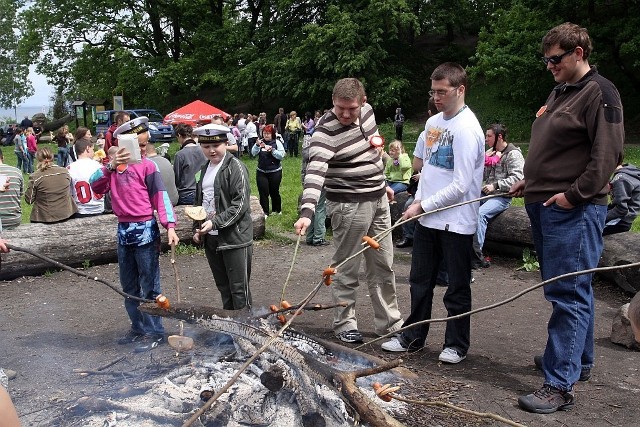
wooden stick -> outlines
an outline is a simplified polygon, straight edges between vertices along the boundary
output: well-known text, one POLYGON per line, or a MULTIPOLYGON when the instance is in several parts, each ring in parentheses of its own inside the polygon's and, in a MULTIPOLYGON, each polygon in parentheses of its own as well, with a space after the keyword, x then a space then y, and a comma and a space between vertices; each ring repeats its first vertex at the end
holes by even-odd
POLYGON ((146 302, 155 302, 152 300, 142 298, 128 294, 124 292, 111 282, 92 276, 85 272, 66 265, 55 260, 49 257, 29 249, 16 246, 12 244, 6 244, 8 249, 26 253, 41 259, 67 271, 71 272, 77 275, 106 285, 119 294, 124 297, 135 301, 146 302))
POLYGON ((640 262, 616 266, 604 267, 600 267, 563 274, 543 281, 524 290, 502 301, 486 306, 482 307, 460 314, 443 318, 428 319, 405 326, 391 333, 386 334, 358 346, 354 349, 359 349, 364 346, 372 344, 376 342, 395 335, 405 330, 419 326, 432 323, 445 322, 458 319, 502 306, 532 291, 555 281, 570 277, 593 273, 595 272, 615 270, 625 268, 640 267, 640 262))
POLYGON ((302 306, 299 304, 286 309, 282 308, 274 312, 272 312, 258 316, 253 317, 255 318, 267 318, 274 315, 291 312, 296 310, 301 307, 305 311, 317 311, 326 310, 338 307, 346 307, 348 303, 344 302, 339 302, 335 304, 309 304, 302 306))
POLYGON ((478 417, 491 419, 516 427, 527 427, 524 425, 505 418, 497 414, 486 412, 479 412, 460 407, 447 402, 439 401, 427 401, 404 398, 392 393, 387 395, 402 402, 426 406, 436 406, 448 408, 460 412, 478 417))
POLYGON ((108 363, 107 364, 97 368, 95 370, 73 369, 73 372, 83 374, 88 374, 99 371, 103 371, 108 368, 112 366, 125 359, 127 357, 125 356, 121 356, 113 361, 108 363))

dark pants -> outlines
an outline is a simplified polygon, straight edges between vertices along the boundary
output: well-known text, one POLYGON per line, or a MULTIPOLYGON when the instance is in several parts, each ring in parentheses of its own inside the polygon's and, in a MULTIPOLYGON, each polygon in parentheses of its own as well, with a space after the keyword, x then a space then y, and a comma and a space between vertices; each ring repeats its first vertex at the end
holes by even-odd
POLYGON ((403 126, 396 126, 395 129, 395 139, 399 140, 400 141, 402 140, 403 132, 403 126))
POLYGON ((288 152, 289 156, 293 156, 297 157, 299 153, 298 141, 299 139, 299 133, 295 132, 293 133, 289 133, 288 142, 288 152))
POLYGON ((268 215, 271 211, 269 208, 269 197, 271 197, 272 207, 272 212, 281 212, 281 198, 279 190, 282 179, 282 170, 281 170, 269 173, 265 173, 260 171, 256 171, 256 179, 260 204, 265 214, 268 215))
POLYGON ((205 253, 217 287, 221 295, 224 310, 238 310, 247 307, 251 307, 252 301, 249 287, 249 283, 251 272, 252 250, 252 246, 233 249, 218 250, 218 236, 206 235, 204 239, 204 243, 205 253))
MULTIPOLYGON (((403 327, 427 319, 431 318, 434 289, 440 264, 444 261, 449 278, 449 285, 444 295, 443 300, 448 316, 460 314, 471 310, 472 303, 470 282, 471 278, 471 258, 473 235, 466 235, 428 228, 417 223, 415 229, 410 276, 411 313, 404 323, 403 327)), ((450 347, 456 349, 460 355, 466 355, 470 344, 470 316, 461 319, 448 321, 446 325, 444 348, 450 347)), ((429 324, 403 331, 401 338, 404 343, 413 347, 423 347, 429 331, 429 324)))
POLYGON ((193 205, 193 204, 195 200, 195 190, 191 190, 193 191, 184 191, 181 193, 179 193, 179 198, 177 204, 178 205, 193 205))
POLYGON ((621 233, 629 231, 631 229, 631 225, 629 224, 616 224, 612 225, 606 225, 604 228, 603 232, 603 236, 609 235, 612 234, 621 233))

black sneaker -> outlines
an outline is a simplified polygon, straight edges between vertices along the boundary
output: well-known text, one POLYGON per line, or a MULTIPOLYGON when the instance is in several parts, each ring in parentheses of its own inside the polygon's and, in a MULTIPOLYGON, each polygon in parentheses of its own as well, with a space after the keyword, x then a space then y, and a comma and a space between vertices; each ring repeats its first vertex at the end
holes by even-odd
POLYGON ((150 335, 145 335, 140 339, 138 340, 139 344, 135 347, 134 352, 139 353, 148 351, 157 347, 165 342, 165 339, 163 335, 155 334, 148 334, 150 335))
POLYGON ((323 239, 321 240, 312 242, 312 246, 325 246, 330 245, 330 242, 323 239))
MULTIPOLYGON (((589 380, 591 376, 591 369, 589 368, 583 368, 581 371, 580 377, 579 377, 578 381, 585 382, 589 380)), ((543 360, 543 356, 541 355, 538 355, 534 356, 534 363, 537 369, 542 370, 543 360)))
POLYGON ((360 332, 359 331, 354 329, 355 330, 350 330, 341 332, 336 334, 335 336, 341 341, 347 343, 359 343, 363 342, 363 338, 360 332))
POLYGON ((411 247, 413 244, 413 240, 408 238, 404 238, 397 242, 395 246, 398 248, 402 248, 411 247))
POLYGON ((544 414, 549 414, 561 410, 569 409, 574 405, 575 401, 574 395, 570 392, 562 391, 554 387, 545 384, 543 387, 531 394, 518 397, 518 403, 521 408, 529 412, 544 414))
POLYGON ((124 345, 133 343, 138 342, 141 340, 144 335, 145 334, 138 333, 131 330, 126 334, 126 335, 118 339, 117 342, 120 345, 124 345))

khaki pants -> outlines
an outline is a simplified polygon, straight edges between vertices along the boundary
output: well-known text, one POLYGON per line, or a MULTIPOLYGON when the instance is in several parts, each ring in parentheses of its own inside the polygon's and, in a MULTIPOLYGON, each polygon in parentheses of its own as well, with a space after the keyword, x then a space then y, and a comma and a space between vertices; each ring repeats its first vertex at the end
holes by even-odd
MULTIPOLYGON (((389 234, 380 241, 380 250, 368 249, 339 268, 331 286, 334 302, 345 302, 348 306, 335 308, 333 328, 335 333, 357 329, 357 321, 355 313, 356 295, 359 284, 359 271, 362 258, 366 259, 364 275, 373 307, 375 334, 382 335, 400 329, 403 322, 397 304, 395 274, 392 268, 393 260, 393 249, 392 236, 389 234)), ((384 194, 380 199, 370 202, 350 203, 326 202, 327 214, 331 219, 333 234, 333 242, 336 249, 332 259, 332 265, 336 265, 363 248, 362 236, 374 236, 391 226, 388 198, 384 194)))

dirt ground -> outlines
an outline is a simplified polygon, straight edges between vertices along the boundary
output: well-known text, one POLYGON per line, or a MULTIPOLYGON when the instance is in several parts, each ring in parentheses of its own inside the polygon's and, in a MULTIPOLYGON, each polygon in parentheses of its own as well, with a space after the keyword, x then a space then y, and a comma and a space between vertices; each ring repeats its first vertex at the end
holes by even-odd
MULTIPOLYGON (((533 366, 533 356, 543 351, 550 308, 539 289, 497 309, 475 315, 472 319, 472 344, 467 359, 458 365, 443 365, 437 361, 444 334, 444 324, 432 325, 426 350, 409 355, 389 355, 380 350, 380 342, 364 348, 366 352, 388 359, 403 357, 404 365, 419 375, 420 381, 413 386, 426 391, 421 397, 447 397, 449 402, 477 411, 494 413, 529 426, 557 425, 578 426, 621 426, 638 425, 640 407, 637 403, 640 386, 640 354, 612 344, 609 339, 612 321, 617 309, 630 298, 607 283, 596 283, 596 366, 590 381, 576 385, 577 404, 572 410, 548 415, 529 414, 517 408, 517 395, 528 393, 540 387, 543 377, 533 366)), ((130 347, 117 345, 115 340, 128 330, 129 325, 120 296, 104 285, 63 271, 36 277, 25 277, 0 284, 0 367, 17 371, 18 377, 9 382, 9 389, 24 426, 80 425, 71 421, 59 421, 66 408, 79 397, 102 394, 128 383, 126 376, 79 376, 73 369, 96 369, 122 356, 127 357, 114 368, 123 371, 147 370, 149 376, 161 376, 163 368, 175 361, 174 352, 166 345, 147 353, 135 354, 130 347)), ((255 244, 251 286, 255 307, 277 303, 293 256, 295 244, 262 241, 255 244)), ((474 308, 485 306, 504 299, 538 282, 538 273, 517 272, 517 260, 495 257, 490 268, 475 271, 475 282, 472 286, 474 308)), ((197 255, 180 255, 177 262, 182 285, 183 301, 220 307, 219 297, 205 259, 197 255)), ((310 247, 302 244, 286 293, 286 299, 292 302, 301 300, 313 287, 331 258, 332 247, 310 247)), ((437 408, 415 409, 424 423, 417 424, 415 416, 409 425, 441 425, 498 424, 455 415, 437 408)), ((394 257, 401 311, 406 317, 410 306, 408 280, 411 250, 398 250, 394 257)), ((331 340, 331 312, 304 313, 295 328, 331 340)), ((367 340, 373 339, 372 313, 365 286, 361 286, 358 298, 359 327, 367 340)), ((174 276, 167 254, 162 259, 162 287, 169 298, 175 298, 174 276)), ((117 283, 117 264, 90 267, 91 274, 117 283)), ((206 335, 187 326, 186 332, 196 338, 196 353, 208 345, 206 335)), ((436 288, 434 317, 446 316, 441 300, 445 288, 436 288)), ((313 301, 331 303, 330 291, 324 287, 313 301)), ((168 334, 177 333, 177 321, 165 320, 168 334)))

